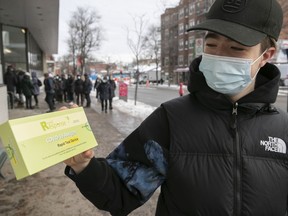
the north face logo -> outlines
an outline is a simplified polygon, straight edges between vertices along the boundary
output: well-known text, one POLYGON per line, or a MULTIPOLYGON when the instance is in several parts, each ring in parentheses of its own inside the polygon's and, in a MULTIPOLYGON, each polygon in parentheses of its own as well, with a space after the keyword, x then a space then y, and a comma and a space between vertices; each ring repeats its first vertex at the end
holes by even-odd
POLYGON ((268 137, 268 140, 266 141, 262 140, 260 141, 260 145, 265 147, 265 151, 277 152, 282 153, 286 153, 286 146, 285 142, 281 139, 276 137, 268 137))

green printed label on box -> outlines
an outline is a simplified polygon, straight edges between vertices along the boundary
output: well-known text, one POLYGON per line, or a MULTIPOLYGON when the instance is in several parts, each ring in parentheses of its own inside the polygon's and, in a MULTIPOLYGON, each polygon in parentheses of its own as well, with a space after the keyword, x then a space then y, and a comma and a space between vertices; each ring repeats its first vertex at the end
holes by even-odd
POLYGON ((56 112, 27 117, 18 119, 10 120, 0 126, 0 135, 7 153, 9 156, 11 164, 17 179, 20 179, 40 171, 74 156, 84 151, 92 148, 96 146, 97 142, 90 127, 83 108, 75 108, 56 112))

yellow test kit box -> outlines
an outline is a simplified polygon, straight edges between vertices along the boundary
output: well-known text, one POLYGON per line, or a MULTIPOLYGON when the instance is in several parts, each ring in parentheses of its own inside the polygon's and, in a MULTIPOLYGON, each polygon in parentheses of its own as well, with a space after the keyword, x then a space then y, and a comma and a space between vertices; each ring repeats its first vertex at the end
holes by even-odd
POLYGON ((95 147, 97 143, 89 124, 83 108, 79 107, 55 112, 37 115, 33 116, 10 120, 0 126, 0 136, 5 149, 8 155, 17 180, 38 172, 65 160, 91 148, 95 147))

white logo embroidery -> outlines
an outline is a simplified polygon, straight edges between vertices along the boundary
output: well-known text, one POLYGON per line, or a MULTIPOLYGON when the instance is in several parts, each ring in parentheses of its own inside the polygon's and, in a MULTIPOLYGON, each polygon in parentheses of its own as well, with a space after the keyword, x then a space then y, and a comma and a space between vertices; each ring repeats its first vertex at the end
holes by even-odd
POLYGON ((286 152, 286 146, 285 142, 281 139, 276 137, 268 137, 268 141, 262 140, 260 141, 260 145, 263 146, 265 146, 265 151, 267 151, 283 153, 285 154, 286 152))

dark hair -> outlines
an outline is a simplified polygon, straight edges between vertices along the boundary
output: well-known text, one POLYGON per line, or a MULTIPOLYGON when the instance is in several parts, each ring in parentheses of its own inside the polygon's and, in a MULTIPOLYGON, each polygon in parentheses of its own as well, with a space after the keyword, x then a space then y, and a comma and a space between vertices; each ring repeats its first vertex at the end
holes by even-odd
POLYGON ((274 39, 270 37, 266 36, 261 42, 260 45, 261 43, 261 51, 263 52, 268 49, 268 48, 273 47, 277 48, 276 42, 275 39, 274 39))

